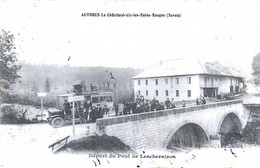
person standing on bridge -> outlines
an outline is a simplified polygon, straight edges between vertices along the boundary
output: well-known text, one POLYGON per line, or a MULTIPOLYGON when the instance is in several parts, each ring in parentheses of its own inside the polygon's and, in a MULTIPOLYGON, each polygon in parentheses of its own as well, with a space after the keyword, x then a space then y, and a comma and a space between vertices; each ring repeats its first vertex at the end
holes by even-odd
POLYGON ((123 108, 123 115, 127 115, 127 109, 128 111, 127 106, 127 102, 124 102, 123 105, 124 105, 123 108))
POLYGON ((115 114, 117 117, 119 109, 119 108, 118 104, 116 104, 114 106, 115 110, 115 114))
POLYGON ((157 102, 155 98, 153 98, 153 100, 151 102, 151 111, 155 111, 156 109, 156 104, 157 102))
POLYGON ((146 100, 146 103, 144 105, 144 112, 149 112, 150 110, 149 100, 146 100))
POLYGON ((136 113, 137 103, 136 102, 132 102, 131 105, 132 113, 135 114, 136 113))
POLYGON ((197 96, 196 101, 196 105, 199 105, 199 100, 197 96))
POLYGON ((183 102, 182 107, 186 107, 186 104, 184 99, 183 102))
POLYGON ((171 109, 172 109, 176 108, 175 101, 174 103, 174 98, 172 98, 171 101, 171 109))
POLYGON ((131 110, 131 102, 127 102, 126 105, 126 110, 127 114, 130 114, 131 110))
POLYGON ((202 99, 202 104, 206 104, 206 101, 204 97, 202 99))
POLYGON ((119 105, 119 110, 118 111, 119 115, 122 115, 123 114, 124 106, 121 102, 119 105))
POLYGON ((166 109, 169 109, 170 107, 171 102, 170 101, 168 97, 167 100, 165 102, 166 109))

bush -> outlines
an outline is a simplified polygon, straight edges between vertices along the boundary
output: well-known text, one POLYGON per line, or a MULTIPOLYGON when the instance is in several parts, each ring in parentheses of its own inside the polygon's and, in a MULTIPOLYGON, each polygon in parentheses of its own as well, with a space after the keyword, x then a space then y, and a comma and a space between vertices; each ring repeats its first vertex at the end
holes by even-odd
POLYGON ((18 123, 18 118, 17 120, 16 114, 12 113, 8 114, 4 114, 1 118, 1 124, 14 124, 18 123))
POLYGON ((67 144, 67 148, 69 148, 75 151, 85 151, 110 152, 133 152, 129 146, 125 145, 122 141, 117 138, 113 136, 109 136, 105 134, 101 136, 95 136, 85 137, 75 140, 72 141, 67 144))
POLYGON ((17 122, 17 117, 18 111, 16 110, 14 105, 8 104, 4 104, 2 105, 1 106, 1 123, 6 124, 18 123, 17 122))

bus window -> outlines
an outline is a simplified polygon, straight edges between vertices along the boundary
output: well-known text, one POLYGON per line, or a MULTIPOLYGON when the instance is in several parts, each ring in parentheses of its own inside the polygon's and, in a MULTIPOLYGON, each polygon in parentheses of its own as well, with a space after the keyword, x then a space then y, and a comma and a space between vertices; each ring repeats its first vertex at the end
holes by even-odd
POLYGON ((87 100, 91 101, 91 100, 90 96, 85 96, 85 100, 87 101, 87 100))
POLYGON ((102 96, 101 98, 100 96, 100 102, 106 102, 106 97, 102 96))
POLYGON ((92 103, 99 103, 98 97, 92 97, 92 103))
POLYGON ((107 102, 112 102, 112 96, 107 96, 107 102))

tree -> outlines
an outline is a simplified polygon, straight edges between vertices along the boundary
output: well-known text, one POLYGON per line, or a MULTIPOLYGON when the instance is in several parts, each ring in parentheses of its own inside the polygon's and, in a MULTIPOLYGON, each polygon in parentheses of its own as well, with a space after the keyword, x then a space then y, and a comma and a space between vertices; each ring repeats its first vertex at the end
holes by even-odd
POLYGON ((34 92, 35 96, 37 93, 38 91, 39 93, 39 89, 38 84, 37 82, 33 82, 33 83, 31 87, 31 91, 34 92))
POLYGON ((14 35, 9 32, 6 32, 6 31, 2 29, 1 34, 1 43, 0 47, 1 51, 0 67, 1 79, 1 102, 3 101, 7 101, 10 99, 11 95, 10 93, 12 89, 11 86, 12 84, 16 83, 17 79, 22 77, 17 74, 21 67, 20 65, 17 65, 17 59, 16 57, 17 53, 13 50, 17 49, 15 48, 14 39, 14 35))
POLYGON ((50 92, 51 88, 50 90, 50 85, 49 78, 46 78, 45 85, 45 92, 50 92))
POLYGON ((260 85, 260 53, 257 54, 257 55, 253 57, 253 61, 252 66, 253 71, 252 75, 254 76, 254 83, 258 85, 259 83, 260 85))

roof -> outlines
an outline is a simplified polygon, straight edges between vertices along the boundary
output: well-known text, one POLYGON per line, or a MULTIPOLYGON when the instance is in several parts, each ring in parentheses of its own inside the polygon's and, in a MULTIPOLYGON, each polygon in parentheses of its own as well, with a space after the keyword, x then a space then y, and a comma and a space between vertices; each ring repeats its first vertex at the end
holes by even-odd
POLYGON ((73 84, 73 86, 78 85, 85 85, 83 81, 79 80, 77 82, 76 80, 73 84))
POLYGON ((94 95, 112 95, 113 93, 113 92, 99 91, 89 91, 85 92, 82 92, 82 95, 89 95, 87 96, 94 95))
POLYGON ((226 67, 217 62, 208 62, 202 63, 199 59, 191 58, 180 58, 182 59, 177 59, 166 61, 162 61, 158 64, 133 77, 134 79, 147 78, 157 77, 176 76, 188 75, 203 74, 207 74, 225 76, 232 76, 237 77, 244 78, 244 75, 237 71, 231 68, 226 67))
POLYGON ((64 97, 62 98, 66 97, 73 96, 73 94, 70 93, 66 94, 58 95, 58 97, 64 97))

